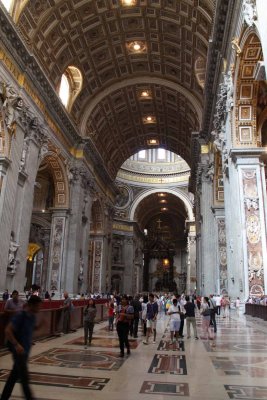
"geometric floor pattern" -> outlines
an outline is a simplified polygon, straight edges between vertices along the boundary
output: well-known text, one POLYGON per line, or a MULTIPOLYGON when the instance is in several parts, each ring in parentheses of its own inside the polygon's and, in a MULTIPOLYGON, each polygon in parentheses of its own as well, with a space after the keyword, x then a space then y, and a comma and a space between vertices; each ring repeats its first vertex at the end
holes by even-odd
MULTIPOLYGON (((267 400, 267 322, 243 315, 241 311, 238 315, 235 310, 231 310, 230 318, 217 317, 217 332, 214 341, 187 339, 186 322, 184 329, 184 338, 174 344, 170 343, 169 317, 163 313, 158 316, 156 344, 151 337, 147 346, 142 343, 142 330, 140 326, 137 339, 129 337, 131 355, 120 358, 117 333, 114 325, 114 331, 107 331, 107 321, 95 325, 92 345, 85 350, 83 344, 83 328, 67 335, 51 337, 46 340, 36 341, 32 348, 29 362, 30 380, 35 400, 88 400, 92 394, 94 400, 152 400, 153 396, 161 400, 183 398, 187 400, 225 400, 229 399, 250 400, 267 400), (87 390, 94 390, 91 394, 87 390)), ((12 360, 8 351, 4 350, 0 352, 0 395, 12 365, 12 360)), ((13 390, 11 400, 25 399, 18 383, 13 390)), ((198 336, 202 338, 201 318, 198 314, 197 319, 198 336)))
POLYGON ((153 395, 157 394, 162 395, 183 396, 189 396, 189 386, 187 383, 167 382, 169 383, 164 382, 150 381, 145 381, 142 386, 140 392, 140 393, 149 394, 153 394, 153 395))
POLYGON ((159 354, 155 354, 150 367, 148 371, 149 373, 160 374, 166 374, 168 373, 174 375, 185 375, 187 374, 185 357, 184 355, 177 355, 159 354))
POLYGON ((223 376, 241 376, 255 378, 267 378, 267 353, 266 357, 258 356, 239 356, 219 357, 215 357, 211 356, 210 358, 213 364, 218 375, 223 376))
POLYGON ((173 351, 177 350, 178 351, 185 351, 184 343, 185 342, 181 340, 177 342, 173 343, 170 342, 170 340, 161 340, 159 343, 157 350, 164 351, 173 351))
MULTIPOLYGON (((65 375, 53 374, 37 373, 33 372, 29 374, 31 383, 35 384, 51 386, 67 387, 71 387, 77 389, 102 390, 109 381, 109 379, 101 378, 84 377, 65 375)), ((10 372, 9 370, 0 370, 0 380, 5 382, 10 372)))
POLYGON ((88 350, 71 349, 61 348, 54 348, 36 356, 30 358, 30 364, 37 364, 69 368, 75 368, 103 370, 118 370, 125 360, 121 358, 120 359, 119 354, 97 351, 93 352, 88 350))
MULTIPOLYGON (((119 348, 119 340, 116 338, 108 338, 96 336, 94 336, 92 341, 90 347, 96 347, 115 348, 119 348)), ((71 345, 75 345, 84 346, 84 339, 83 337, 79 337, 75 339, 64 343, 64 344, 71 345)), ((131 349, 135 349, 138 345, 138 341, 133 339, 129 339, 130 347, 131 349)))
POLYGON ((230 399, 236 399, 257 400, 262 400, 267 399, 267 387, 255 386, 247 386, 229 385, 225 385, 225 388, 227 392, 230 399))

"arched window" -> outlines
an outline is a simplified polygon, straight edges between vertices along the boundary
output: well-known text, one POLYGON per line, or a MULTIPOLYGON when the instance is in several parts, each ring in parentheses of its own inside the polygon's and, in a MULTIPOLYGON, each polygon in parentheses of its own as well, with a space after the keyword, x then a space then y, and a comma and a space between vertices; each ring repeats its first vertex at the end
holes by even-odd
POLYGON ((80 92, 82 88, 82 75, 79 69, 73 66, 69 66, 66 70, 62 76, 60 85, 59 90, 59 96, 62 102, 68 111, 70 111, 73 104, 76 98, 80 92))
POLYGON ((146 150, 140 150, 138 153, 138 159, 145 159, 146 157, 146 150))
POLYGON ((161 148, 158 148, 157 153, 157 158, 160 160, 165 160, 166 158, 166 150, 161 148))
POLYGON ((70 87, 68 79, 66 75, 64 74, 63 73, 61 80, 59 94, 59 96, 64 106, 67 108, 70 96, 70 87))
POLYGON ((13 0, 2 0, 3 5, 4 5, 7 10, 7 11, 11 13, 13 4, 13 0))

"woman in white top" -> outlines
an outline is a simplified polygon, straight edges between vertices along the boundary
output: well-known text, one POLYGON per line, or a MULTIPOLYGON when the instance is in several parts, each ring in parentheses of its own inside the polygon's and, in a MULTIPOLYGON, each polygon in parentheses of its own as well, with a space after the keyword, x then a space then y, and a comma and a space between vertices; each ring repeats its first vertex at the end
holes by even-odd
POLYGON ((176 337, 176 340, 178 340, 179 331, 180 327, 180 321, 181 323, 180 316, 180 311, 178 306, 177 305, 177 299, 175 298, 173 299, 173 303, 169 308, 167 314, 170 315, 170 325, 171 339, 171 343, 175 345, 173 346, 176 347, 174 336, 176 337))

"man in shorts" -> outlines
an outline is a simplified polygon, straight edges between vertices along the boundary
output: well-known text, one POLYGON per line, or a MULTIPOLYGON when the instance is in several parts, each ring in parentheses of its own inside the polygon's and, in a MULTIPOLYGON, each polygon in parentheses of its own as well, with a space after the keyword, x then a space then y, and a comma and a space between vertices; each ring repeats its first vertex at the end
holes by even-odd
POLYGON ((157 302, 154 302, 154 296, 151 292, 149 295, 149 300, 147 304, 146 323, 147 331, 146 336, 146 340, 143 341, 143 344, 148 344, 149 338, 153 330, 153 344, 157 343, 156 342, 156 325, 158 310, 158 306, 157 302))

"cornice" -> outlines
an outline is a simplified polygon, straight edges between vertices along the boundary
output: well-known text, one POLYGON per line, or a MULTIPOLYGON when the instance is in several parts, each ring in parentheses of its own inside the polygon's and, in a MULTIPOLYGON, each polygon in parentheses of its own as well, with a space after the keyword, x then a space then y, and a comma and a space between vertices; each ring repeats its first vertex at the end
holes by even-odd
MULTIPOLYGON (((228 47, 231 43, 230 37, 232 33, 230 28, 237 0, 217 0, 216 9, 214 17, 213 33, 211 38, 208 52, 205 88, 204 97, 204 109, 202 123, 202 128, 198 138, 201 139, 207 143, 210 141, 213 124, 213 119, 217 98, 217 93, 221 79, 222 62, 228 47)), ((193 134, 191 140, 191 157, 192 161, 191 166, 191 176, 189 184, 189 189, 193 194, 196 190, 197 176, 197 166, 199 158, 200 148, 196 134, 193 134)))
MULTIPOLYGON (((12 56, 15 62, 21 70, 28 78, 32 82, 38 93, 43 100, 46 108, 51 116, 70 141, 74 144, 80 141, 81 137, 77 128, 72 121, 65 108, 61 102, 55 90, 47 78, 42 68, 34 57, 30 52, 25 43, 22 39, 16 26, 0 1, 0 32, 1 42, 4 47, 12 56)), ((87 151, 86 153, 89 158, 93 160, 97 174, 103 179, 106 184, 112 182, 95 147, 92 151, 87 151)), ((92 147, 92 143, 88 143, 88 148, 92 147)))
POLYGON ((208 142, 213 122, 213 117, 217 96, 217 89, 221 78, 220 74, 222 61, 227 47, 231 41, 229 37, 230 33, 229 27, 233 16, 234 5, 235 1, 233 0, 219 0, 217 6, 215 15, 213 35, 211 39, 208 53, 206 77, 205 90, 204 111, 203 115, 201 136, 208 142))

